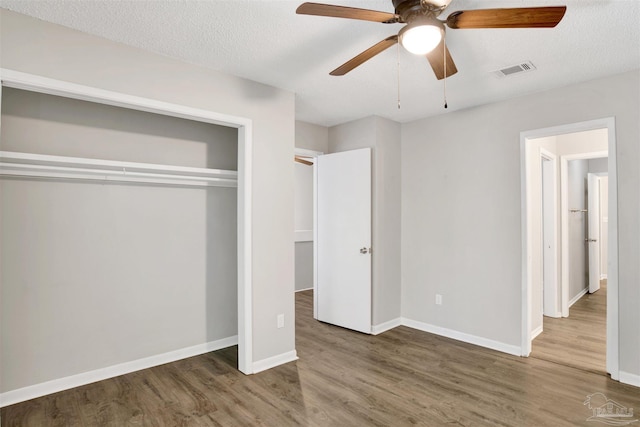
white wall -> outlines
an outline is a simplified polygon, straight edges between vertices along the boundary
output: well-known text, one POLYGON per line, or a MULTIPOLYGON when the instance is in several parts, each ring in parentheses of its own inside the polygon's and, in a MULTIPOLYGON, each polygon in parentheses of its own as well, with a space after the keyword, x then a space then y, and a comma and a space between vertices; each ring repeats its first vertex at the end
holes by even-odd
POLYGON ((2 23, 0 52, 2 67, 60 80, 217 112, 251 119, 253 127, 252 188, 252 288, 253 362, 280 355, 289 354, 295 349, 294 328, 294 253, 290 238, 293 227, 293 190, 294 94, 267 86, 130 47, 4 10, 0 10, 2 23), (277 329, 276 318, 279 313, 285 314, 285 328, 277 329))
POLYGON ((519 132, 614 116, 616 121, 619 215, 620 370, 640 376, 640 339, 638 335, 640 295, 638 261, 640 256, 637 219, 640 215, 638 162, 640 158, 640 130, 637 119, 640 115, 640 73, 636 71, 416 121, 402 124, 402 317, 513 346, 521 346, 521 292, 520 153, 519 132), (443 294, 443 306, 435 306, 435 293, 443 294))
POLYGON ((372 322, 374 326, 399 319, 401 310, 400 305, 401 286, 400 269, 400 124, 378 117, 370 117, 329 128, 329 152, 345 151, 367 147, 373 147, 372 182, 372 228, 373 247, 372 254, 373 307, 372 322))

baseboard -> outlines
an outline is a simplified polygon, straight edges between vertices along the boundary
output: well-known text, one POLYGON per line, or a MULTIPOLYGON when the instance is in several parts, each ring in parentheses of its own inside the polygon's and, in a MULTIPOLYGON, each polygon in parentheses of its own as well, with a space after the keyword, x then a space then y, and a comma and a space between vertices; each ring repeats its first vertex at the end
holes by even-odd
POLYGON ((607 274, 601 274, 600 279, 601 280, 606 280, 607 278, 607 274))
POLYGON ((588 292, 589 289, 587 288, 584 289, 579 292, 581 293, 579 293, 569 301, 569 307, 571 307, 573 305, 588 292))
POLYGON ((88 384, 164 364, 218 350, 238 344, 238 336, 234 336, 226 338, 169 352, 111 366, 29 386, 0 394, 0 408, 39 397, 88 384))
POLYGON ((312 285, 311 287, 302 289, 296 289, 295 291, 296 293, 299 292, 311 290, 315 289, 314 288, 312 285))
POLYGON ((531 337, 532 341, 534 339, 543 332, 543 325, 540 325, 538 328, 534 329, 531 333, 531 337))
POLYGON ((254 374, 267 370, 280 365, 294 361, 298 359, 296 350, 292 350, 292 351, 274 356, 254 362, 252 366, 254 374))
POLYGON ((638 387, 640 387, 640 375, 628 373, 627 372, 619 371, 619 380, 620 382, 638 387))
POLYGON ((465 333, 413 320, 405 318, 402 318, 402 325, 426 332, 427 332, 461 341, 513 355, 518 356, 522 356, 522 351, 520 347, 465 333))
POLYGON ((372 328, 372 335, 377 335, 402 325, 402 320, 401 318, 397 318, 377 325, 373 325, 372 328))

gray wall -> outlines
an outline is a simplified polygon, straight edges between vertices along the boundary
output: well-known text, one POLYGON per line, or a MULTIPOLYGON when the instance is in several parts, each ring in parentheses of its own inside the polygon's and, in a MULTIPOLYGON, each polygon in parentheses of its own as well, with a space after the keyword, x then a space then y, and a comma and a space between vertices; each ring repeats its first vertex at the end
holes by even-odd
POLYGON ((313 258, 313 241, 307 241, 303 242, 295 242, 295 287, 296 291, 309 289, 313 288, 314 283, 313 258))
POLYGON ((620 371, 640 376, 640 337, 637 332, 640 323, 639 250, 638 218, 640 214, 639 191, 640 129, 637 124, 640 113, 640 73, 636 71, 412 122, 402 125, 402 307, 403 317, 516 346, 521 343, 521 247, 520 132, 612 116, 616 119, 619 212, 620 371), (443 306, 435 307, 435 293, 443 294, 443 306))
POLYGON ((373 246, 372 257, 373 303, 372 322, 374 326, 399 319, 401 310, 400 303, 401 288, 400 273, 400 124, 377 116, 362 119, 329 128, 329 152, 345 151, 367 147, 373 147, 372 216, 372 227, 373 246))
MULTIPOLYGON (((252 281, 253 361, 259 361, 295 350, 294 311, 294 252, 290 237, 293 226, 293 186, 294 108, 294 94, 289 92, 189 64, 4 10, 0 10, 2 23, 0 53, 2 66, 6 68, 70 82, 159 100, 246 118, 252 121, 253 154, 252 159, 252 281), (276 317, 282 312, 285 316, 285 328, 277 329, 276 317)), ((156 353, 150 349, 145 355, 150 356, 156 353)))
POLYGON ((588 160, 588 164, 589 172, 592 173, 607 173, 608 171, 608 158, 604 157, 602 158, 592 159, 588 160))
POLYGON ((237 129, 94 103, 10 88, 2 88, 2 136, 0 143, 3 150, 42 154, 162 164, 180 166, 237 170, 237 129))
POLYGON ((299 121, 295 121, 295 147, 305 149, 327 153, 329 150, 329 128, 315 124, 299 121))
MULTIPOLYGON (((0 262, 2 392, 71 375, 237 335, 237 191, 233 188, 202 189, 23 179, 1 179, 0 186, 2 256, 0 262)), ((235 129, 162 116, 25 91, 4 88, 2 95, 1 150, 57 155, 168 164, 186 166, 236 169, 237 160, 237 133, 235 129)))

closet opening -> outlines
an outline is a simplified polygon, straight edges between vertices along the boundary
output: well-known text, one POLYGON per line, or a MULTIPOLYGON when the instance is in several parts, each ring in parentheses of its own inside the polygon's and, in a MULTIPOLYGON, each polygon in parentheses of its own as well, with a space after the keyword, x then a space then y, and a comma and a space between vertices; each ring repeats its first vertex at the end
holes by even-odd
POLYGON ((73 84, 2 69, 0 163, 1 228, 2 352, 3 404, 10 404, 129 372, 231 346, 238 345, 238 370, 252 374, 251 333, 251 185, 251 120, 73 84), (22 369, 13 369, 11 360, 20 361, 22 369))

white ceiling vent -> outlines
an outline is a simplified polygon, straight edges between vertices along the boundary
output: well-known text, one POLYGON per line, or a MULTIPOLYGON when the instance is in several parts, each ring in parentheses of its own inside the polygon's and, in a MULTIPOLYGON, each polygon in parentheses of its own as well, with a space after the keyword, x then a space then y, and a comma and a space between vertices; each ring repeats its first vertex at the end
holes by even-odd
POLYGON ((505 77, 520 73, 533 71, 537 69, 536 68, 531 61, 527 61, 511 66, 509 66, 499 70, 493 71, 494 74, 499 77, 505 77))

